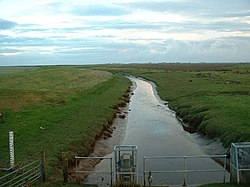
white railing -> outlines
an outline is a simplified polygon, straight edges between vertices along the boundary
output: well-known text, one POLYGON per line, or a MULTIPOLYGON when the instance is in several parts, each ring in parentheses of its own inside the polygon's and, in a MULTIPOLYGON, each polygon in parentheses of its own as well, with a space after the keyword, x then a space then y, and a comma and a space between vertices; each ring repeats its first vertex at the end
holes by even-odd
POLYGON ((223 182, 225 183, 226 173, 226 155, 201 155, 197 156, 157 156, 143 157, 143 174, 144 186, 146 186, 146 176, 150 174, 157 173, 183 173, 183 186, 187 186, 186 182, 187 178, 187 173, 200 172, 224 172, 223 178, 223 182), (187 163, 188 159, 197 159, 199 158, 208 158, 219 159, 223 159, 223 168, 221 169, 187 169, 187 163), (168 159, 182 159, 183 161, 183 169, 177 170, 157 170, 151 171, 153 170, 147 170, 147 161, 152 160, 166 160, 168 159))

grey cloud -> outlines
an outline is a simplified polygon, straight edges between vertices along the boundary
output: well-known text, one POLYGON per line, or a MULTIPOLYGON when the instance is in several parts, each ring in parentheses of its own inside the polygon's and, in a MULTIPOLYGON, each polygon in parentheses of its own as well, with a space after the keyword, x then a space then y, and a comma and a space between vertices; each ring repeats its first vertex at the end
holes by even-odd
POLYGON ((129 14, 129 11, 120 7, 121 6, 115 6, 109 7, 111 6, 97 5, 93 5, 91 6, 82 6, 74 7, 71 12, 72 14, 82 16, 116 16, 129 14))
POLYGON ((158 12, 166 12, 164 11, 171 12, 190 11, 194 11, 195 10, 202 5, 199 4, 201 3, 195 2, 187 2, 169 1, 146 1, 142 2, 138 2, 128 3, 127 6, 129 6, 131 8, 148 10, 158 12))
POLYGON ((25 46, 40 46, 49 45, 47 44, 53 45, 53 42, 48 38, 42 38, 24 37, 12 37, 0 34, 0 45, 3 46, 24 46, 25 43, 25 46))
POLYGON ((0 30, 5 30, 10 29, 16 26, 17 24, 18 23, 6 20, 0 19, 0 30))
POLYGON ((0 54, 3 53, 13 53, 20 52, 20 50, 14 49, 12 49, 0 48, 0 54))
POLYGON ((249 59, 248 51, 250 50, 249 42, 250 42, 249 37, 245 38, 245 41, 239 42, 237 38, 231 37, 229 38, 224 38, 216 40, 209 40, 201 42, 178 41, 170 40, 165 41, 165 45, 167 46, 167 50, 166 55, 170 60, 174 61, 197 62, 201 61, 212 62, 220 62, 222 61, 227 62, 231 62, 248 61, 249 59), (181 55, 179 54, 181 50, 181 55))
MULTIPOLYGON (((7 65, 12 65, 18 62, 24 64, 35 64, 39 65, 52 64, 80 64, 105 63, 138 62, 136 63, 145 62, 202 62, 231 62, 248 61, 249 59, 248 51, 250 50, 250 38, 248 37, 241 41, 236 38, 232 37, 227 39, 211 40, 200 42, 196 42, 169 40, 162 42, 157 42, 147 45, 141 45, 128 43, 114 43, 106 41, 101 44, 96 41, 90 39, 85 43, 81 41, 78 46, 73 42, 71 46, 69 42, 67 47, 78 47, 91 46, 97 48, 84 51, 64 51, 51 55, 48 54, 38 55, 29 54, 25 55, 20 55, 16 57, 8 57, 8 63, 13 63, 7 65), (126 52, 122 53, 122 49, 126 49, 126 52), (90 40, 92 44, 88 44, 90 40)), ((3 65, 3 63, 6 58, 0 56, 0 65, 3 65)))
POLYGON ((187 1, 146 1, 142 2, 128 3, 127 6, 131 8, 138 9, 153 11, 158 12, 165 12, 176 13, 184 15, 186 14, 196 16, 200 16, 207 17, 205 16, 216 17, 236 17, 249 16, 250 12, 249 10, 250 8, 250 4, 248 0, 226 0, 228 1, 222 0, 199 1, 195 0, 191 0, 187 1))

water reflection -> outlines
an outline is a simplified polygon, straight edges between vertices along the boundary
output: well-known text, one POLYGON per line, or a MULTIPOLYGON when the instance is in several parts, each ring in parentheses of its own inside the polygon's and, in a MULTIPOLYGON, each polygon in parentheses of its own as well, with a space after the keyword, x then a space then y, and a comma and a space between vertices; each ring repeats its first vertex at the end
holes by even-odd
MULTIPOLYGON (((176 119, 174 112, 170 110, 164 102, 160 100, 152 84, 143 80, 135 78, 129 78, 132 80, 135 87, 133 96, 131 98, 127 120, 126 132, 122 144, 125 145, 138 145, 138 152, 139 180, 142 185, 143 183, 143 177, 142 160, 143 156, 177 156, 204 155, 204 149, 208 151, 212 146, 209 148, 204 140, 196 134, 190 134, 182 129, 181 122, 176 119)), ((223 182, 223 172, 218 173, 188 173, 186 183, 191 184, 196 184, 216 182, 223 182)), ((161 161, 157 160, 149 162, 148 169, 153 171, 158 170, 174 170, 183 169, 183 161, 175 159, 161 161)), ((177 184, 183 184, 183 173, 168 174, 164 173, 165 174, 153 174, 154 177, 152 185, 177 184)), ((222 167, 211 158, 201 159, 192 159, 188 161, 188 169, 218 169, 222 167)), ((217 150, 224 151, 219 145, 217 150)), ((102 163, 97 167, 106 167, 102 163)), ((93 178, 88 181, 94 180, 93 178)))

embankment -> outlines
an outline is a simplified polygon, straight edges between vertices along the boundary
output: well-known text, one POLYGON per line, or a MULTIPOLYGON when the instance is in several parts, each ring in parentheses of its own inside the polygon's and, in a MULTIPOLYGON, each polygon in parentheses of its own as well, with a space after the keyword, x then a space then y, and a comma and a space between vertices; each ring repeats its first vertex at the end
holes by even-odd
POLYGON ((231 70, 229 71, 219 71, 199 72, 195 71, 189 72, 183 72, 179 71, 173 72, 151 72, 144 72, 141 76, 147 79, 154 81, 157 85, 158 92, 161 98, 169 102, 169 107, 176 111, 176 115, 183 120, 183 122, 187 125, 188 129, 194 132, 198 131, 211 138, 217 137, 220 138, 224 145, 227 147, 233 142, 244 141, 250 141, 250 128, 249 124, 250 116, 249 110, 250 100, 250 96, 249 92, 250 88, 250 78, 248 70, 243 70, 239 73, 238 71, 231 70))
MULTIPOLYGON (((62 181, 61 160, 62 152, 66 152, 70 160, 76 155, 89 155, 93 150, 96 139, 101 135, 103 130, 110 131, 109 126, 112 122, 119 107, 125 105, 127 100, 126 93, 130 85, 130 81, 124 77, 116 76, 104 71, 88 70, 83 68, 67 67, 42 67, 37 69, 32 69, 11 74, 2 74, 0 77, 0 111, 3 119, 0 124, 0 149, 1 151, 0 164, 3 168, 8 166, 8 133, 9 129, 13 129, 15 134, 15 154, 16 162, 23 160, 32 154, 38 152, 44 147, 46 151, 47 171, 47 187, 58 181, 62 181)), ((105 135, 110 136, 110 134, 105 135)))

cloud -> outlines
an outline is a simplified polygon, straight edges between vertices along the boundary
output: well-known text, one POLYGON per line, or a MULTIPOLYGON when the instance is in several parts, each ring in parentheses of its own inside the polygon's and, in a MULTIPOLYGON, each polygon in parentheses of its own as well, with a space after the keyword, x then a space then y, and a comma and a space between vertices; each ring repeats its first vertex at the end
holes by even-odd
POLYGON ((0 30, 5 30, 13 28, 18 24, 15 22, 10 21, 6 20, 0 19, 0 30))
POLYGON ((202 7, 200 3, 197 1, 191 0, 193 1, 154 1, 150 0, 152 1, 136 2, 128 3, 127 6, 130 6, 128 7, 136 9, 147 10, 157 12, 172 12, 176 13, 180 12, 193 11, 198 10, 195 8, 200 8, 202 7))
MULTIPOLYGON (((190 62, 249 61, 250 41, 250 28, 249 3, 245 0, 233 1, 235 0, 213 0, 209 1, 191 0, 132 0, 120 2, 113 0, 104 1, 100 0, 87 1, 75 0, 70 2, 55 0, 41 2, 37 1, 25 0, 30 2, 28 7, 19 7, 12 12, 1 11, 3 6, 0 2, 0 17, 4 19, 0 25, 0 65, 12 63, 27 64, 67 64, 119 62, 166 62, 171 61, 190 62), (11 22, 6 20, 16 21, 11 22)), ((6 6, 12 7, 8 0, 4 0, 6 6)))
POLYGON ((73 8, 71 12, 73 15, 82 16, 117 16, 129 14, 129 11, 119 6, 114 6, 96 5, 90 5, 86 6, 77 6, 73 8))
POLYGON ((249 11, 250 5, 248 0, 237 0, 239 1, 231 0, 212 0, 208 1, 190 0, 181 0, 177 1, 169 0, 163 1, 157 0, 159 1, 148 0, 150 1, 146 1, 127 3, 127 5, 131 8, 143 10, 147 10, 157 12, 169 12, 182 14, 197 15, 223 16, 227 17, 230 16, 245 16, 249 15, 249 11))

